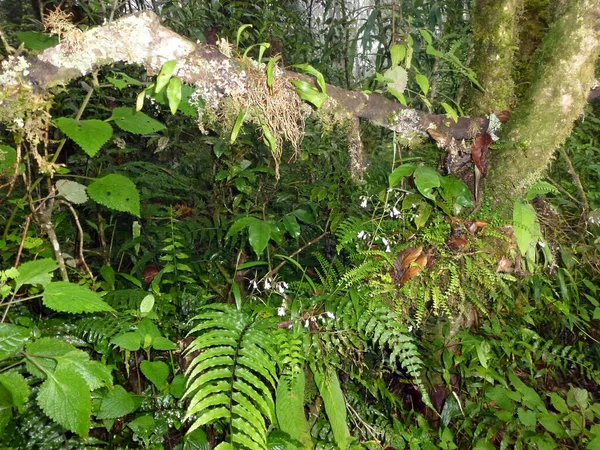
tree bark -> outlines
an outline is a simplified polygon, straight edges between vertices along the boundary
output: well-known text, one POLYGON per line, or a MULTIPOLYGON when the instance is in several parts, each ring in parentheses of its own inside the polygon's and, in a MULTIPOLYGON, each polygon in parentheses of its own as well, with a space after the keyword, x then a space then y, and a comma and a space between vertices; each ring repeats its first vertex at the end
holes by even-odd
POLYGON ((493 199, 508 199, 520 196, 534 183, 542 178, 552 159, 556 149, 565 142, 572 130, 575 121, 581 116, 594 82, 595 63, 600 55, 600 3, 596 0, 575 0, 570 2, 564 14, 554 22, 535 55, 536 61, 532 79, 533 84, 511 117, 504 132, 505 148, 494 152, 491 163, 492 171, 487 181, 488 193, 493 199))

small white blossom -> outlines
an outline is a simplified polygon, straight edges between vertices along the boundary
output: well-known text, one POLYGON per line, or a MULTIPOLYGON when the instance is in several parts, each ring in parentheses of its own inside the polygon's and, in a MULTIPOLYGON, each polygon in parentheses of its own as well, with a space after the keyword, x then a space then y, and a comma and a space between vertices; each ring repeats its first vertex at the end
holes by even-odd
POLYGON ((366 239, 366 232, 363 230, 361 230, 357 235, 358 239, 366 239))
POLYGON ((418 206, 414 203, 412 203, 412 207, 413 209, 417 207, 418 206))
POLYGON ((361 208, 366 208, 368 204, 367 198, 365 197, 361 197, 361 202, 360 204, 361 208))
POLYGON ((24 123, 23 119, 19 118, 15 118, 13 121, 18 128, 22 128, 24 127, 24 123))
POLYGON ((277 308, 277 315, 281 317, 285 316, 286 312, 286 311, 285 307, 282 306, 277 308))
POLYGON ((309 327, 309 320, 307 320, 309 319, 305 320, 304 327, 307 328, 309 327))
POLYGON ((411 326, 410 324, 408 327, 408 332, 412 332, 413 328, 412 324, 411 326))
POLYGON ((542 241, 539 241, 538 244, 541 248, 544 248, 546 244, 542 241))
POLYGON ((252 282, 251 286, 253 290, 257 290, 258 288, 257 282, 255 280, 253 281, 252 282))
POLYGON ((389 246, 389 241, 385 238, 381 238, 382 243, 387 246, 389 246))
POLYGON ((386 253, 390 253, 391 251, 391 249, 389 245, 387 245, 385 251, 386 253))
POLYGON ((392 210, 390 212, 390 216, 391 218, 395 218, 399 216, 400 216, 401 212, 394 206, 392 210))
POLYGON ((331 319, 335 319, 335 315, 331 312, 327 311, 326 313, 327 317, 329 317, 331 319))
POLYGON ((272 285, 271 284, 271 279, 269 278, 267 278, 264 283, 264 289, 267 290, 271 289, 272 285))

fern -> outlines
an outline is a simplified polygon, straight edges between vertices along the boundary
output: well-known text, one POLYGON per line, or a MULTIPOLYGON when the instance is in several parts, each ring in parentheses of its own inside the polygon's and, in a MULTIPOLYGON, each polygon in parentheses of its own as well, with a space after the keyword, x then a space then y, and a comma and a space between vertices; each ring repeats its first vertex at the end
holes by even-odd
POLYGON ((190 331, 199 334, 186 351, 190 354, 198 353, 193 359, 186 372, 188 379, 187 390, 184 397, 192 398, 185 416, 186 420, 195 415, 195 420, 190 428, 190 432, 199 427, 220 420, 226 421, 229 431, 229 443, 235 447, 246 447, 253 450, 265 449, 267 445, 267 426, 264 419, 274 422, 274 403, 271 391, 277 387, 277 376, 274 362, 277 358, 272 337, 265 329, 266 321, 258 320, 244 312, 222 304, 214 304, 203 307, 202 312, 193 319, 201 322, 190 331))
POLYGON ((336 247, 337 252, 340 253, 341 249, 349 247, 347 245, 357 240, 360 232, 364 230, 366 224, 365 220, 359 217, 350 217, 341 223, 336 231, 336 236, 338 240, 338 243, 336 247))
POLYGON ((119 316, 106 315, 102 316, 91 316, 80 319, 76 323, 74 334, 80 338, 90 343, 98 343, 102 341, 108 341, 114 336, 125 331, 129 330, 132 320, 132 316, 119 316))

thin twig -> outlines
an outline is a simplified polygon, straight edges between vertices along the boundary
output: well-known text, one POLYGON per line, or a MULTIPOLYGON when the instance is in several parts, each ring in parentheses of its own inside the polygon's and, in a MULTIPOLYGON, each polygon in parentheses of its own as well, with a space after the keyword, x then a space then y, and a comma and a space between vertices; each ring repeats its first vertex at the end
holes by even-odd
POLYGON ((96 291, 95 279, 91 270, 87 264, 83 253, 84 245, 84 237, 83 230, 81 225, 76 211, 70 203, 62 200, 59 200, 60 203, 66 205, 72 213, 75 223, 79 233, 79 238, 78 253, 79 259, 81 263, 84 267, 87 273, 90 278, 92 285, 92 290, 96 291))
POLYGON ((31 214, 26 217, 26 219, 23 232, 22 237, 17 254, 14 267, 17 268, 19 265, 23 247, 27 236, 28 230, 31 220, 31 214))
MULTIPOLYGON (((293 258, 305 249, 310 246, 316 243, 326 236, 330 232, 326 231, 321 234, 321 235, 314 239, 310 241, 306 244, 292 253, 288 258, 293 258)), ((280 264, 270 271, 263 277, 261 281, 268 278, 271 278, 289 261, 285 260, 280 263, 280 264)))
POLYGON ((370 425, 365 422, 354 409, 347 400, 348 399, 344 398, 345 402, 347 408, 362 425, 376 442, 379 445, 381 445, 381 441, 377 438, 377 434, 375 432, 376 430, 370 425))
POLYGON ((567 153, 562 146, 559 150, 567 166, 567 170, 572 177, 580 197, 583 210, 583 214, 587 219, 587 214, 589 210, 589 206, 585 192, 585 191, 581 183, 580 178, 571 161, 567 153))

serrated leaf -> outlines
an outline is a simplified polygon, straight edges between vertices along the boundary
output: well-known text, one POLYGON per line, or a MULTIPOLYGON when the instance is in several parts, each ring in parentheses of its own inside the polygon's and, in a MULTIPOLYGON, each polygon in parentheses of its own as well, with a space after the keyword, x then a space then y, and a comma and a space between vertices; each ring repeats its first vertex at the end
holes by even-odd
POLYGON ((269 240, 271 236, 271 228, 268 223, 258 220, 249 225, 248 229, 249 241, 254 251, 259 258, 266 247, 269 240))
POLYGON ((67 367, 59 365, 55 371, 49 374, 47 379, 40 386, 37 397, 37 403, 46 415, 67 429, 85 438, 87 437, 90 424, 91 404, 90 392, 87 384, 81 375, 67 367))
POLYGON ((96 119, 84 120, 77 120, 65 117, 61 117, 53 120, 57 127, 67 136, 74 141, 92 158, 100 149, 113 135, 113 130, 109 123, 96 119))
POLYGON ((412 175, 415 169, 415 166, 411 164, 403 164, 398 167, 392 171, 388 178, 389 180, 389 187, 394 187, 399 184, 400 181, 405 177, 412 175))
POLYGON ((47 307, 56 311, 71 313, 87 313, 107 311, 114 311, 108 304, 104 302, 98 294, 83 286, 68 282, 61 281, 51 283, 47 285, 43 295, 43 304, 47 307))
POLYGON ((41 378, 45 378, 45 373, 40 369, 42 368, 48 371, 54 371, 57 365, 54 357, 62 356, 77 349, 74 346, 66 342, 53 338, 42 338, 27 344, 26 351, 29 357, 35 359, 36 365, 27 359, 26 364, 27 371, 33 375, 41 378))
POLYGON ((145 135, 155 133, 158 131, 165 129, 165 126, 161 123, 142 112, 137 112, 128 107, 118 107, 113 110, 112 115, 110 119, 114 121, 117 126, 123 130, 129 132, 136 134, 145 135))
POLYGON ((97 361, 91 360, 88 354, 81 350, 76 350, 55 358, 59 366, 63 366, 72 370, 78 373, 83 377, 91 391, 104 387, 112 387, 112 375, 110 369, 105 365, 97 361))
POLYGON ((514 232, 520 253, 526 255, 530 245, 537 234, 537 229, 539 225, 536 228, 536 212, 530 204, 519 201, 515 201, 513 208, 513 218, 514 232))
POLYGON ((182 83, 180 78, 176 77, 172 77, 169 82, 167 89, 167 98, 169 103, 169 107, 173 116, 177 111, 182 98, 182 83))
POLYGON ((19 412, 23 412, 26 402, 29 397, 31 389, 22 374, 13 370, 0 373, 0 384, 5 387, 11 396, 12 402, 19 412))
POLYGON ((24 327, 12 324, 4 323, 0 323, 0 360, 4 360, 10 358, 22 349, 30 335, 30 330, 24 327))
POLYGON ((127 332, 129 333, 120 334, 116 336, 111 339, 111 344, 119 347, 122 349, 132 351, 136 351, 140 349, 143 341, 143 337, 140 333, 136 332, 127 332))
POLYGON ((401 94, 405 91, 408 77, 406 69, 400 66, 396 66, 395 68, 389 69, 383 74, 386 79, 390 79, 393 81, 387 83, 387 88, 392 89, 401 94))
POLYGON ((346 416, 346 407, 343 393, 341 389, 337 375, 333 370, 322 374, 320 371, 313 371, 314 378, 325 407, 325 409, 334 437, 335 441, 339 448, 343 450, 347 449, 350 441, 350 433, 347 425, 346 416))
POLYGON ((58 190, 59 195, 63 196, 65 199, 74 204, 82 204, 86 202, 88 198, 86 190, 86 186, 76 182, 69 180, 60 180, 56 182, 56 186, 58 190))
POLYGON ((289 382, 289 377, 282 376, 279 381, 276 393, 276 413, 280 431, 288 433, 292 438, 301 442, 305 448, 312 448, 312 442, 309 425, 304 412, 305 382, 305 376, 302 370, 293 379, 292 383, 289 382))
POLYGON ((18 267, 19 274, 15 279, 15 291, 19 290, 22 285, 38 285, 45 286, 51 282, 52 277, 52 273, 57 267, 57 263, 52 259, 47 258, 34 261, 26 262, 18 267))
POLYGON ((158 389, 162 389, 166 385, 166 381, 168 377, 169 373, 169 366, 162 361, 148 361, 146 360, 141 362, 140 367, 141 371, 147 379, 151 381, 158 389))
POLYGON ((139 193, 134 183, 125 176, 117 174, 111 174, 96 180, 87 188, 88 194, 94 201, 117 211, 127 212, 140 218, 140 200, 139 193))
POLYGON ((143 398, 139 397, 132 393, 128 392, 120 385, 116 385, 113 389, 108 391, 103 398, 100 406, 100 410, 96 416, 99 419, 115 419, 131 413, 138 409, 141 405, 143 398))

